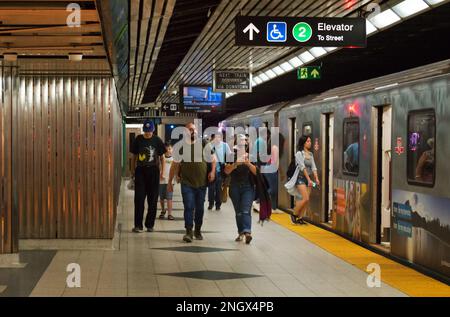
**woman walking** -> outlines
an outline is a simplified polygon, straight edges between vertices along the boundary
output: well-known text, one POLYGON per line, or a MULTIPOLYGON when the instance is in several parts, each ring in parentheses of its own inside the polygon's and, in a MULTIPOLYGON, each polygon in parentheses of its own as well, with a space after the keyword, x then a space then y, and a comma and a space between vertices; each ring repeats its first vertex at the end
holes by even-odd
POLYGON ((233 164, 226 164, 225 169, 225 173, 231 176, 230 185, 230 195, 236 215, 236 222, 238 230, 238 237, 234 240, 238 242, 242 241, 245 236, 245 244, 249 244, 252 239, 251 232, 251 209, 255 191, 254 177, 257 173, 257 167, 250 162, 248 153, 249 153, 248 145, 245 135, 239 135, 237 138, 237 144, 234 150, 235 154, 235 160, 233 164))
POLYGON ((310 191, 312 187, 320 186, 320 182, 318 178, 317 171, 313 155, 311 151, 312 142, 310 136, 302 136, 299 140, 297 150, 295 157, 296 163, 299 169, 299 174, 296 183, 296 188, 300 196, 297 196, 293 214, 291 214, 291 221, 295 224, 306 224, 303 218, 309 202, 310 191), (314 176, 315 183, 311 180, 312 176, 314 176))

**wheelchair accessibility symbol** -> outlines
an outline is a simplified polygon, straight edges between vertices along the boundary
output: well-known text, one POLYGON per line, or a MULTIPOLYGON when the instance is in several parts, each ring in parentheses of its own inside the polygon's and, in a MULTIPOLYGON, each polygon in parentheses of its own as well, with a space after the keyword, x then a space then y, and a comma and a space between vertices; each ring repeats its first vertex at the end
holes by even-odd
POLYGON ((287 38, 287 24, 284 22, 268 22, 267 25, 267 41, 270 42, 286 42, 287 38))

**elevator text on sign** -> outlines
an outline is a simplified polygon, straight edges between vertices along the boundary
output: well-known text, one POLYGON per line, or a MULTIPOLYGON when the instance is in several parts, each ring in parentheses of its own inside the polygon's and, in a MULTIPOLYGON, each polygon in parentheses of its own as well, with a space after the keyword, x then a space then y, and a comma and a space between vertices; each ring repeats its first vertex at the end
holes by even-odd
POLYGON ((236 45, 243 46, 287 46, 332 47, 366 47, 366 23, 364 18, 324 18, 302 17, 271 17, 249 16, 238 16, 235 20, 235 29, 236 45))

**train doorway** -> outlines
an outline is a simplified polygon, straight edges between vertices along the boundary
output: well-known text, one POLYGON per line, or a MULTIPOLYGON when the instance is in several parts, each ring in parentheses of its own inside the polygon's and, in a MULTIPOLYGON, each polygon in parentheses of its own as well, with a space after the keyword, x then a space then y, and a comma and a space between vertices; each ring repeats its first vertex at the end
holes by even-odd
POLYGON ((391 216, 391 200, 392 196, 391 179, 392 172, 391 169, 391 161, 392 117, 392 106, 384 106, 378 108, 378 143, 377 154, 378 159, 377 174, 377 223, 377 243, 389 248, 390 246, 391 216))
MULTIPOLYGON (((289 121, 289 157, 293 160, 295 159, 297 140, 297 125, 296 118, 290 118, 289 121)), ((293 209, 295 205, 295 201, 294 197, 290 195, 290 208, 293 209)))
POLYGON ((326 114, 324 114, 325 118, 325 125, 326 129, 325 133, 326 141, 326 166, 325 171, 327 171, 326 176, 325 191, 326 189, 325 200, 325 223, 332 224, 333 222, 333 204, 334 206, 333 197, 333 182, 334 168, 333 164, 334 142, 334 116, 331 112, 326 114))

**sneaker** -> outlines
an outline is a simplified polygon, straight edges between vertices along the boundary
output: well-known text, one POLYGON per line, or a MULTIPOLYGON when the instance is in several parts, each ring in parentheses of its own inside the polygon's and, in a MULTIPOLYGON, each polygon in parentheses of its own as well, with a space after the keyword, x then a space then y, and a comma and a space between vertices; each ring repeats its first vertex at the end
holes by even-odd
POLYGON ((234 240, 237 242, 239 242, 243 240, 243 235, 241 234, 239 234, 237 238, 234 240))
POLYGON ((215 207, 217 208, 214 210, 219 211, 221 210, 220 207, 215 207))
POLYGON ((298 224, 305 225, 308 223, 301 218, 298 218, 297 221, 298 224))
POLYGON ((213 205, 210 204, 208 207, 208 210, 212 210, 213 209, 213 205))
POLYGON ((148 232, 152 232, 155 230, 152 228, 147 228, 146 231, 148 232))
POLYGON ((140 233, 144 232, 144 230, 140 228, 135 227, 135 228, 132 229, 132 232, 136 233, 140 233))
POLYGON ((159 216, 159 219, 164 219, 165 217, 165 213, 163 210, 159 216))
POLYGON ((252 237, 250 233, 246 233, 245 236, 245 242, 246 244, 250 244, 251 240, 252 242, 252 237))
POLYGON ((290 214, 290 217, 292 224, 299 224, 298 221, 299 218, 295 215, 294 214, 290 214))

